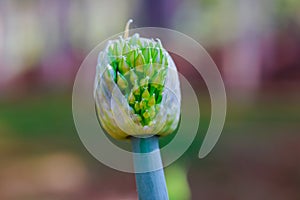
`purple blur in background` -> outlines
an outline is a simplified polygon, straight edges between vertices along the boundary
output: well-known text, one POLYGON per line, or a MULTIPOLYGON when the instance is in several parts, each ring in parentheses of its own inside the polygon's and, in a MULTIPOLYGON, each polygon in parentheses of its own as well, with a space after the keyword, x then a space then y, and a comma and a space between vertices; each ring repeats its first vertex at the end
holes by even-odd
MULTIPOLYGON (((71 104, 72 88, 76 73, 86 55, 99 43, 110 36, 123 31, 125 24, 131 17, 134 21, 132 28, 151 26, 170 28, 187 34, 203 45, 217 65, 223 78, 228 96, 228 106, 227 119, 221 138, 212 152, 205 158, 199 161, 197 154, 209 123, 210 115, 210 102, 206 86, 200 76, 195 74, 190 64, 177 55, 172 55, 180 72, 190 81, 198 95, 201 113, 200 129, 196 140, 184 155, 170 167, 166 168, 166 175, 171 199, 207 199, 240 200, 248 199, 281 200, 293 200, 300 199, 300 134, 300 0, 227 0, 193 0, 189 1, 153 0, 96 1, 64 0, 1 0, 0 5, 0 199, 6 200, 29 199, 105 199, 137 199, 133 175, 119 172, 106 167, 92 157, 80 142, 73 124, 71 104)), ((129 144, 115 143, 127 149, 129 144)), ((161 141, 162 145, 168 142, 171 138, 167 138, 161 141)))

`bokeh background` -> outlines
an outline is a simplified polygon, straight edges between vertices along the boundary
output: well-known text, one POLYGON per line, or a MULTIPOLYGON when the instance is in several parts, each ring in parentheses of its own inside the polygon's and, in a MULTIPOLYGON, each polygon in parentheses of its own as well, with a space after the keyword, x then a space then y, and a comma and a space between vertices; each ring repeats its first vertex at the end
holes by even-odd
POLYGON ((96 160, 89 154, 80 141, 73 123, 71 104, 72 86, 78 68, 89 51, 99 43, 110 36, 123 31, 126 22, 130 18, 134 19, 133 28, 148 26, 155 26, 169 28, 185 33, 201 43, 217 64, 224 80, 228 97, 228 108, 226 124, 220 139, 213 151, 203 160, 198 159, 197 154, 209 123, 210 115, 210 102, 205 84, 202 79, 196 76, 183 58, 173 55, 180 72, 184 74, 191 82, 198 95, 201 114, 200 129, 196 140, 184 155, 177 161, 165 170, 171 199, 178 200, 190 199, 257 200, 300 200, 300 71, 300 0, 185 0, 126 0, 122 1, 86 0, 0 0, 0 200, 39 200, 58 199, 62 200, 101 199, 137 199, 134 176, 116 171, 105 166, 96 160))

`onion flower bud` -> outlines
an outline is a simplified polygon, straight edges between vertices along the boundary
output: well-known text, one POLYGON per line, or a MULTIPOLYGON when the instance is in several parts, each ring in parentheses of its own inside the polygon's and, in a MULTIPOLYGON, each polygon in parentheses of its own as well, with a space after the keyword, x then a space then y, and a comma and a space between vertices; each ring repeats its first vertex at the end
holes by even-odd
POLYGON ((121 37, 115 40, 109 41, 105 49, 99 55, 97 64, 94 91, 94 96, 96 104, 96 113, 102 127, 108 134, 117 139, 125 139, 131 136, 145 136, 156 135, 163 136, 171 133, 177 128, 180 117, 180 107, 181 101, 180 86, 177 69, 171 57, 161 44, 160 40, 149 39, 140 37, 137 33, 130 37, 121 37))

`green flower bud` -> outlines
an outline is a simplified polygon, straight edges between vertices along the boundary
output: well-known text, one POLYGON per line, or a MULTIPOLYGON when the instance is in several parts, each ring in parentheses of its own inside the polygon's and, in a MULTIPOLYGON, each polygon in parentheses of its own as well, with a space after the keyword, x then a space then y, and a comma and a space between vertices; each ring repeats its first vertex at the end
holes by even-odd
POLYGON ((115 56, 119 56, 123 54, 122 53, 121 47, 119 42, 115 42, 113 48, 113 53, 115 56))
POLYGON ((156 88, 158 88, 160 86, 164 85, 165 78, 166 72, 166 70, 159 70, 153 77, 151 83, 152 81, 152 85, 156 88))
POLYGON ((153 53, 152 59, 153 63, 160 63, 160 49, 158 48, 153 48, 152 51, 152 55, 153 53))
POLYGON ((161 63, 163 67, 167 67, 168 65, 168 58, 165 52, 164 54, 163 52, 162 57, 162 63, 161 63))
POLYGON ((140 96, 141 93, 139 85, 138 86, 137 82, 136 80, 132 89, 133 93, 136 97, 140 96))
POLYGON ((149 97, 148 106, 150 107, 154 106, 156 103, 155 94, 154 92, 150 98, 149 97))
POLYGON ((149 99, 150 95, 150 94, 147 87, 145 88, 144 89, 144 90, 142 94, 142 98, 145 99, 149 99))
POLYGON ((125 42, 122 52, 123 55, 128 54, 131 50, 127 42, 125 42))
POLYGON ((134 71, 134 69, 132 69, 129 71, 130 81, 133 86, 138 79, 138 77, 134 71))
POLYGON ((108 64, 105 72, 104 73, 104 77, 106 81, 110 81, 111 80, 116 81, 116 75, 115 71, 112 67, 112 66, 108 64))
POLYGON ((139 112, 141 108, 140 109, 140 105, 139 101, 136 101, 134 105, 134 109, 137 114, 139 112))
POLYGON ((157 42, 156 44, 156 48, 163 49, 163 47, 160 39, 158 38, 156 38, 157 42))
POLYGON ((141 100, 139 105, 141 110, 144 111, 147 107, 147 103, 146 99, 142 99, 142 102, 141 100))
POLYGON ((134 105, 136 101, 135 102, 135 98, 132 92, 131 91, 128 97, 128 101, 130 105, 134 105))
POLYGON ((155 106, 150 106, 152 107, 149 107, 148 111, 151 119, 153 119, 155 116, 156 115, 155 106))
POLYGON ((145 61, 144 57, 141 51, 139 51, 137 56, 135 62, 136 71, 142 73, 143 73, 144 69, 145 61))
POLYGON ((126 79, 125 78, 121 73, 117 72, 117 83, 119 87, 120 88, 124 90, 125 89, 128 87, 128 83, 126 79))
MULTIPOLYGON (((113 57, 115 55, 114 50, 114 45, 112 44, 108 44, 107 53, 108 57, 113 57)), ((102 52, 103 54, 105 53, 103 52, 102 52)))
MULTIPOLYGON (((150 124, 151 125, 152 124, 151 121, 150 117, 144 118, 146 117, 143 117, 143 121, 142 124, 146 124, 149 125, 150 124)), ((148 115, 148 113, 145 114, 148 115)), ((148 112, 148 111, 147 110, 147 112, 148 112)))
POLYGON ((153 66, 151 61, 150 63, 145 65, 144 70, 145 75, 148 77, 152 77, 154 73, 154 71, 153 66))
POLYGON ((143 117, 146 119, 150 118, 150 114, 148 110, 145 110, 144 114, 143 112, 143 117))
POLYGON ((95 84, 95 98, 97 114, 102 127, 112 136, 119 139, 124 139, 131 135, 150 135, 154 134, 161 135, 165 135, 170 133, 175 130, 179 122, 181 98, 179 81, 176 67, 172 59, 168 53, 164 48, 160 40, 154 41, 153 39, 141 38, 137 33, 131 37, 127 37, 129 31, 126 31, 125 37, 110 41, 106 48, 99 54, 95 84))
POLYGON ((139 34, 134 34, 131 38, 130 36, 129 43, 134 46, 138 45, 138 41, 140 38, 139 39, 139 34))
POLYGON ((124 57, 122 57, 120 62, 119 63, 118 69, 124 76, 130 69, 130 68, 126 61, 126 58, 124 57))
POLYGON ((128 60, 127 58, 128 62, 128 63, 132 69, 133 68, 135 67, 135 62, 134 62, 136 58, 137 54, 137 49, 132 49, 134 50, 130 50, 127 56, 128 60))
POLYGON ((148 63, 149 63, 149 61, 151 57, 151 51, 149 47, 148 48, 144 48, 142 49, 142 53, 145 59, 145 62, 148 63))
POLYGON ((114 70, 116 72, 118 69, 118 61, 116 57, 112 57, 111 60, 110 64, 114 70))
POLYGON ((156 101, 158 104, 161 103, 162 99, 162 94, 160 92, 157 97, 156 101))
POLYGON ((147 75, 146 77, 140 80, 140 86, 145 87, 147 87, 149 82, 149 78, 147 75))

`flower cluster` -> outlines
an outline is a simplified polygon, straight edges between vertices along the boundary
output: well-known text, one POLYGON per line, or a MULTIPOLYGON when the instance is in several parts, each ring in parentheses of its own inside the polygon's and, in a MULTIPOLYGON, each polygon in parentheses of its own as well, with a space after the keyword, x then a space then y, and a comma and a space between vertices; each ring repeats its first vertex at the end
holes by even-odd
POLYGON ((180 107, 180 93, 178 75, 174 63, 168 53, 163 47, 159 39, 155 40, 151 39, 142 38, 137 34, 132 35, 134 36, 125 39, 121 37, 116 40, 110 41, 104 51, 100 52, 98 60, 95 87, 95 94, 96 106, 99 119, 102 126, 108 133, 116 138, 124 138, 130 135, 165 134, 173 131, 176 127, 179 119, 180 111, 174 107, 180 107), (171 107, 176 113, 170 111, 171 107))

